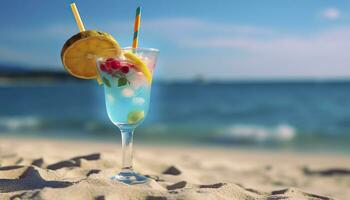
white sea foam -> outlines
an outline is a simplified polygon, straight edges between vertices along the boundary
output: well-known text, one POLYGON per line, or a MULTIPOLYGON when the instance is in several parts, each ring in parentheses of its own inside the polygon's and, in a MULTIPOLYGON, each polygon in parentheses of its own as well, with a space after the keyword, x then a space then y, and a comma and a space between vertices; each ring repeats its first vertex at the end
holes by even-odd
POLYGON ((262 142, 265 141, 272 140, 285 141, 289 141, 293 139, 296 135, 296 129, 291 126, 287 124, 281 124, 274 127, 268 127, 253 125, 233 125, 229 127, 229 128, 225 130, 226 134, 228 133, 230 137, 241 139, 254 140, 262 142))
POLYGON ((15 118, 0 118, 0 128, 4 128, 11 131, 14 131, 27 128, 31 128, 36 127, 39 125, 40 125, 40 121, 37 118, 29 116, 27 117, 15 118))

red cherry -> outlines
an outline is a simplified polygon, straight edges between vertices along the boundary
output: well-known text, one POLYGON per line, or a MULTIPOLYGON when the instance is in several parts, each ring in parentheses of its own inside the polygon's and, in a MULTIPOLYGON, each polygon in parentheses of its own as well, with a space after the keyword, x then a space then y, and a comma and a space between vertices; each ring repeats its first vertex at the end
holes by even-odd
POLYGON ((101 71, 106 72, 107 72, 107 68, 105 64, 103 63, 101 63, 100 66, 101 71))
POLYGON ((111 67, 114 69, 118 69, 122 66, 120 62, 117 60, 113 60, 111 63, 111 67))
POLYGON ((135 66, 135 65, 129 62, 122 61, 124 62, 121 63, 123 67, 124 66, 131 68, 134 68, 135 66))
POLYGON ((105 61, 106 69, 108 69, 106 70, 111 69, 111 64, 112 60, 108 59, 105 61))
POLYGON ((122 66, 120 70, 125 74, 127 74, 129 71, 129 67, 127 66, 123 66, 123 68, 122 66))
POLYGON ((107 69, 119 69, 121 66, 120 62, 118 60, 111 58, 110 58, 106 60, 106 63, 107 69))
POLYGON ((109 63, 113 62, 115 60, 112 58, 108 58, 105 62, 106 64, 109 63))

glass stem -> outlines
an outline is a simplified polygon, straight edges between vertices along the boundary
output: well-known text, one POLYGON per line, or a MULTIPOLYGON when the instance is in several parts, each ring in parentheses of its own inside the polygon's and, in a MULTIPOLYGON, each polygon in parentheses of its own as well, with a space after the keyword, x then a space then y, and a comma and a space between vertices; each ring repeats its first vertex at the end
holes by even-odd
POLYGON ((122 171, 133 171, 132 165, 133 155, 133 136, 134 128, 128 127, 119 127, 121 132, 122 144, 122 171))

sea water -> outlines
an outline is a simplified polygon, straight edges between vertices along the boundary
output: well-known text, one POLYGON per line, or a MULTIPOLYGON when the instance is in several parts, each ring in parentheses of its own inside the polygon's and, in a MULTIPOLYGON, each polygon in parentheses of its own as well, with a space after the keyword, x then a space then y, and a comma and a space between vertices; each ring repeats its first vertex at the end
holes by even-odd
MULTIPOLYGON (((241 146, 258 147, 276 147, 298 149, 332 150, 343 151, 350 150, 350 82, 321 82, 317 81, 289 82, 224 82, 220 83, 190 82, 163 82, 155 80, 152 87, 152 95, 147 91, 141 95, 145 100, 144 107, 134 105, 118 104, 120 110, 124 110, 120 116, 111 116, 116 119, 125 119, 128 110, 139 109, 148 110, 148 101, 150 101, 148 114, 143 122, 136 130, 137 142, 162 142, 221 145, 232 147, 241 146)), ((0 83, 0 135, 10 135, 48 137, 70 138, 100 140, 114 140, 118 139, 117 128, 110 122, 106 111, 105 92, 103 87, 97 85, 95 81, 76 80, 78 81, 40 82, 23 82, 14 84, 0 83)), ((110 92, 116 96, 116 100, 126 98, 121 96, 122 88, 110 92)))

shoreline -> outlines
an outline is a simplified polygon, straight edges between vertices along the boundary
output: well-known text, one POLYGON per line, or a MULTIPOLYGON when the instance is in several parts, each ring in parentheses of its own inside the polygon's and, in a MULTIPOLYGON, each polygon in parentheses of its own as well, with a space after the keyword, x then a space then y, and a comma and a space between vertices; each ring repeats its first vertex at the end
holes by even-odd
MULTIPOLYGON (((270 153, 274 154, 276 152, 285 154, 296 155, 301 155, 299 156, 307 155, 312 156, 319 155, 329 157, 348 157, 350 151, 346 150, 338 151, 340 150, 335 150, 316 148, 290 148, 278 146, 268 146, 266 143, 265 146, 260 146, 257 144, 235 144, 229 145, 225 144, 209 143, 201 142, 195 143, 183 141, 180 140, 175 142, 166 142, 165 140, 155 141, 138 139, 135 135, 134 142, 136 148, 139 146, 145 148, 149 147, 168 148, 174 149, 179 148, 194 149, 203 150, 208 149, 222 151, 230 151, 251 152, 253 153, 260 152, 268 154, 270 153)), ((109 137, 104 138, 100 137, 96 138, 92 137, 81 138, 80 136, 68 138, 59 137, 53 136, 47 137, 43 137, 43 135, 11 135, 8 134, 4 135, 0 135, 0 140, 4 139, 9 141, 16 140, 20 142, 23 141, 34 141, 50 142, 52 141, 57 142, 61 142, 69 144, 78 143, 90 143, 101 144, 116 145, 119 149, 121 142, 121 138, 119 134, 112 137, 113 140, 109 137)))

